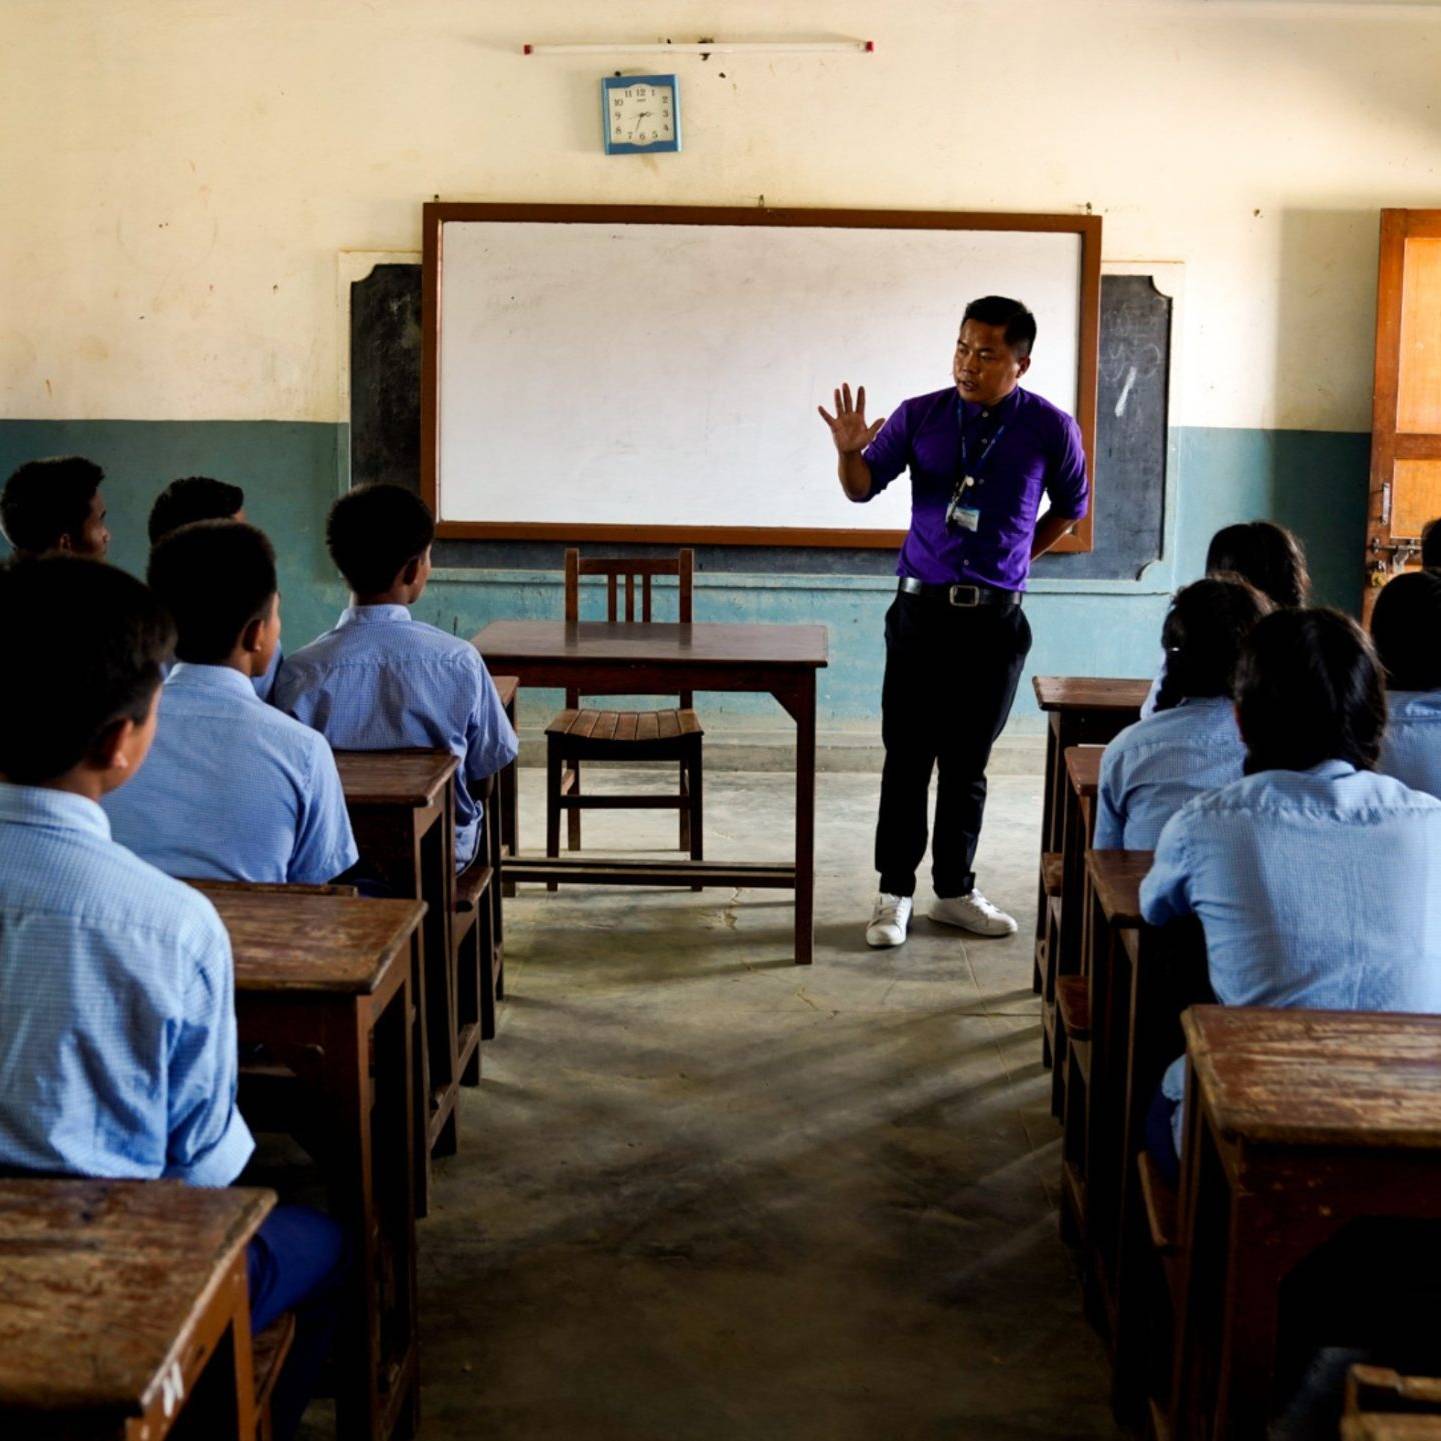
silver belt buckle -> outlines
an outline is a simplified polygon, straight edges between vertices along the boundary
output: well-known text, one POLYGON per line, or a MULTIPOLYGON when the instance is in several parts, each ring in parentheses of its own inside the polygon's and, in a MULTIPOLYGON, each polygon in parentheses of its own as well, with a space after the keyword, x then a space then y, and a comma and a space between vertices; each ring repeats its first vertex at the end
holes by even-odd
POLYGON ((958 584, 950 586, 948 599, 951 606, 956 607, 974 608, 981 604, 981 592, 978 586, 958 584), (969 592, 969 599, 960 598, 963 592, 969 592))

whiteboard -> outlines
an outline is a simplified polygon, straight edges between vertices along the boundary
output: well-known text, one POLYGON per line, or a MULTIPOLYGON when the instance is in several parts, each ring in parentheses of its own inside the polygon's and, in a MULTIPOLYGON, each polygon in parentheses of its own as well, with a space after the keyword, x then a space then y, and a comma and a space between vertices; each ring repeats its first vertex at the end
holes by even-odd
POLYGON ((886 544, 909 523, 909 487, 904 477, 868 505, 849 503, 836 480, 834 446, 816 410, 842 381, 866 385, 870 417, 887 413, 904 398, 948 387, 956 333, 966 301, 983 294, 1015 295, 1037 314, 1038 341, 1024 385, 1080 416, 1084 235, 1076 231, 876 228, 831 225, 701 224, 450 219, 441 223, 435 243, 434 482, 438 516, 450 534, 601 536, 706 540, 706 531, 754 527, 768 543, 818 543, 863 543, 860 532, 881 533, 886 544))

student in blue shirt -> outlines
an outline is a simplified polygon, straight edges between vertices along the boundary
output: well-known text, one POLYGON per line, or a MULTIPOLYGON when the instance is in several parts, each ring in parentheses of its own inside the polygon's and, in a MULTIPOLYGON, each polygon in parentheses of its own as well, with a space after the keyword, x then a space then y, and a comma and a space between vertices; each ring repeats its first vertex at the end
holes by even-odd
MULTIPOLYGON (((1243 646, 1237 674, 1237 717, 1246 747, 1245 778, 1190 801, 1163 827, 1153 868, 1141 885, 1141 912, 1152 925, 1195 914, 1204 928, 1211 988, 1222 1004, 1382 1011, 1441 1012, 1441 802, 1375 771, 1387 715, 1380 668, 1365 634, 1346 616, 1327 610, 1286 610, 1260 620, 1243 646)), ((1172 1178, 1177 1174, 1184 1059, 1169 1068, 1148 1127, 1148 1146, 1172 1178)))
POLYGON ((54 550, 104 560, 111 535, 106 525, 107 507, 99 488, 105 476, 101 466, 78 455, 30 461, 20 466, 9 478, 0 497, 0 526, 17 556, 37 556, 54 550))
MULTIPOLYGON (((148 536, 152 547, 167 535, 185 525, 198 521, 216 519, 246 520, 243 490, 238 486, 211 477, 191 476, 172 481, 157 497, 152 506, 148 520, 148 536)), ((278 644, 266 670, 252 679, 255 692, 263 699, 270 699, 276 673, 284 657, 278 644)))
POLYGON ((1166 821, 1191 797, 1242 778, 1244 751, 1231 698, 1240 645, 1253 626, 1273 607, 1261 593, 1240 579, 1219 577, 1196 582, 1178 592, 1166 616, 1162 636, 1166 662, 1156 713, 1123 730, 1106 748, 1101 765, 1098 813, 1093 844, 1096 849, 1151 850, 1166 821))
POLYGON ((172 876, 259 882, 326 884, 355 864, 358 856, 335 759, 323 736, 257 698, 251 680, 264 672, 280 641, 280 612, 273 550, 263 533, 237 520, 207 520, 187 525, 161 539, 151 554, 148 577, 151 589, 177 622, 177 662, 162 688, 155 742, 143 774, 104 802, 115 839, 172 876))
MULTIPOLYGON (((1255 521, 1229 525, 1216 532, 1208 546, 1204 573, 1209 577, 1224 575, 1240 578, 1253 586, 1277 608, 1305 607, 1309 599, 1310 579, 1303 545, 1297 536, 1287 528, 1268 521, 1255 521)), ((1154 715, 1167 663, 1163 654, 1161 669, 1141 710, 1142 719, 1154 715)))
MULTIPOLYGON (((253 1150, 252 1136, 236 1108, 237 1060, 233 965, 228 937, 212 904, 196 890, 166 876, 114 841, 99 801, 140 771, 154 734, 161 669, 175 635, 163 610, 138 580, 94 560, 54 556, 0 568, 0 661, 6 674, 26 677, 25 703, 0 706, 0 1170, 3 1174, 175 1180, 218 1187, 235 1181, 253 1150)), ((333 1331, 345 1246, 335 1223, 306 1207, 282 1206, 266 1219, 248 1251, 252 1327, 261 1330, 285 1310, 297 1311, 298 1336, 272 1405, 277 1436, 292 1435, 333 1331)))
POLYGON ((1396 576, 1376 599, 1371 622, 1372 638, 1387 679, 1389 720, 1378 769, 1413 788, 1441 798, 1441 573, 1424 570, 1396 576))
POLYGON ((334 628, 286 658, 272 703, 321 732, 336 749, 432 748, 448 750, 458 757, 456 869, 464 869, 477 853, 482 814, 477 791, 490 776, 514 760, 519 745, 484 663, 472 644, 412 618, 409 608, 425 592, 435 521, 416 493, 395 485, 368 485, 350 491, 333 505, 326 528, 330 555, 351 589, 351 601, 334 628))

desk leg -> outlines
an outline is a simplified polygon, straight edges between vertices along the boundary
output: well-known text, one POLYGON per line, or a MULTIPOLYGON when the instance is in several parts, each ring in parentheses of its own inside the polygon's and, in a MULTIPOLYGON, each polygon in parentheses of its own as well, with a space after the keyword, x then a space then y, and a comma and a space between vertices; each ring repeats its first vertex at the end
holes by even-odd
POLYGON ((795 964, 812 964, 814 953, 816 735, 816 687, 814 670, 807 670, 796 687, 794 715, 797 727, 796 795, 795 964))
POLYGON ((1043 811, 1040 846, 1037 910, 1034 951, 1033 991, 1040 995, 1045 985, 1046 941, 1049 914, 1046 895, 1044 856, 1052 844, 1053 814, 1057 793, 1057 767, 1063 763, 1060 742, 1060 714, 1053 711, 1048 717, 1046 754, 1043 783, 1043 811))
MULTIPOLYGON (((517 762, 513 761, 500 772, 498 788, 501 808, 501 827, 500 838, 506 854, 513 857, 519 854, 518 827, 518 785, 517 762)), ((517 717, 519 688, 506 709, 509 719, 518 736, 518 724, 517 717)), ((515 894, 514 882, 502 880, 500 894, 507 899, 515 894)))

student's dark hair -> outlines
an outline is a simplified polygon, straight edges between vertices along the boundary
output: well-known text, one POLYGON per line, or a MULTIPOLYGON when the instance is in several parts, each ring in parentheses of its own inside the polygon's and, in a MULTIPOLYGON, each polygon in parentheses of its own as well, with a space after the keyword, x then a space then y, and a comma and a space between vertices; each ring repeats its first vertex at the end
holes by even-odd
POLYGON ((1163 625, 1162 640, 1166 655, 1165 672, 1155 709, 1168 710, 1188 698, 1232 697, 1241 643, 1258 621, 1274 609, 1270 601, 1254 587, 1238 576, 1216 576, 1199 580, 1176 593, 1163 625))
POLYGON ((157 496, 148 518, 148 536, 152 545, 181 526, 201 520, 233 518, 244 507, 244 491, 238 486, 206 476, 192 476, 174 480, 157 496))
POLYGON ((1030 354, 1036 338, 1037 327, 1034 315, 1023 302, 1011 298, 991 295, 972 300, 965 309, 962 324, 972 320, 985 325, 1004 327, 1004 339, 1016 358, 1021 359, 1030 354))
POLYGON ((406 565, 422 556, 434 540, 435 524, 430 510, 415 492, 399 485, 378 483, 358 487, 341 496, 330 509, 325 536, 331 558, 354 593, 361 596, 374 595, 389 589, 406 565))
POLYGON ((267 615, 278 588, 274 552, 268 538, 255 527, 235 520, 206 520, 184 526, 160 539, 151 552, 147 578, 153 592, 174 618, 178 634, 176 653, 179 660, 201 664, 220 664, 229 657, 248 624, 267 615))
POLYGON ((1275 769, 1305 770, 1333 758, 1366 770, 1375 768, 1386 724, 1387 708, 1381 669, 1368 637, 1352 619, 1331 609, 1289 609, 1276 612, 1257 623, 1243 645, 1237 673, 1236 695, 1240 728, 1247 749, 1246 774, 1275 769))
POLYGON ((1432 570, 1441 569, 1441 516, 1428 522, 1424 527, 1421 534, 1421 564, 1425 569, 1432 570))
POLYGON ((92 500, 105 476, 101 466, 78 455, 34 460, 23 464, 11 474, 0 497, 0 526, 16 551, 24 555, 38 555, 57 547, 63 535, 79 539, 89 516, 92 500))
POLYGON ((64 555, 19 559, 0 569, 0 665, 18 690, 0 710, 0 773, 13 784, 34 785, 53 781, 84 760, 110 725, 125 720, 144 720, 173 645, 174 629, 165 610, 142 583, 125 572, 94 559, 64 555))
POLYGON ((1241 577, 1261 591, 1278 607, 1298 607, 1306 605, 1309 597, 1310 580, 1303 546, 1297 537, 1286 528, 1267 521, 1254 521, 1224 527, 1213 536, 1208 550, 1205 569, 1208 575, 1227 573, 1241 577))
POLYGON ((1378 658, 1386 674, 1389 689, 1396 691, 1429 691, 1441 689, 1441 573, 1424 570, 1398 575, 1384 587, 1377 598, 1371 620, 1371 635, 1378 658))

